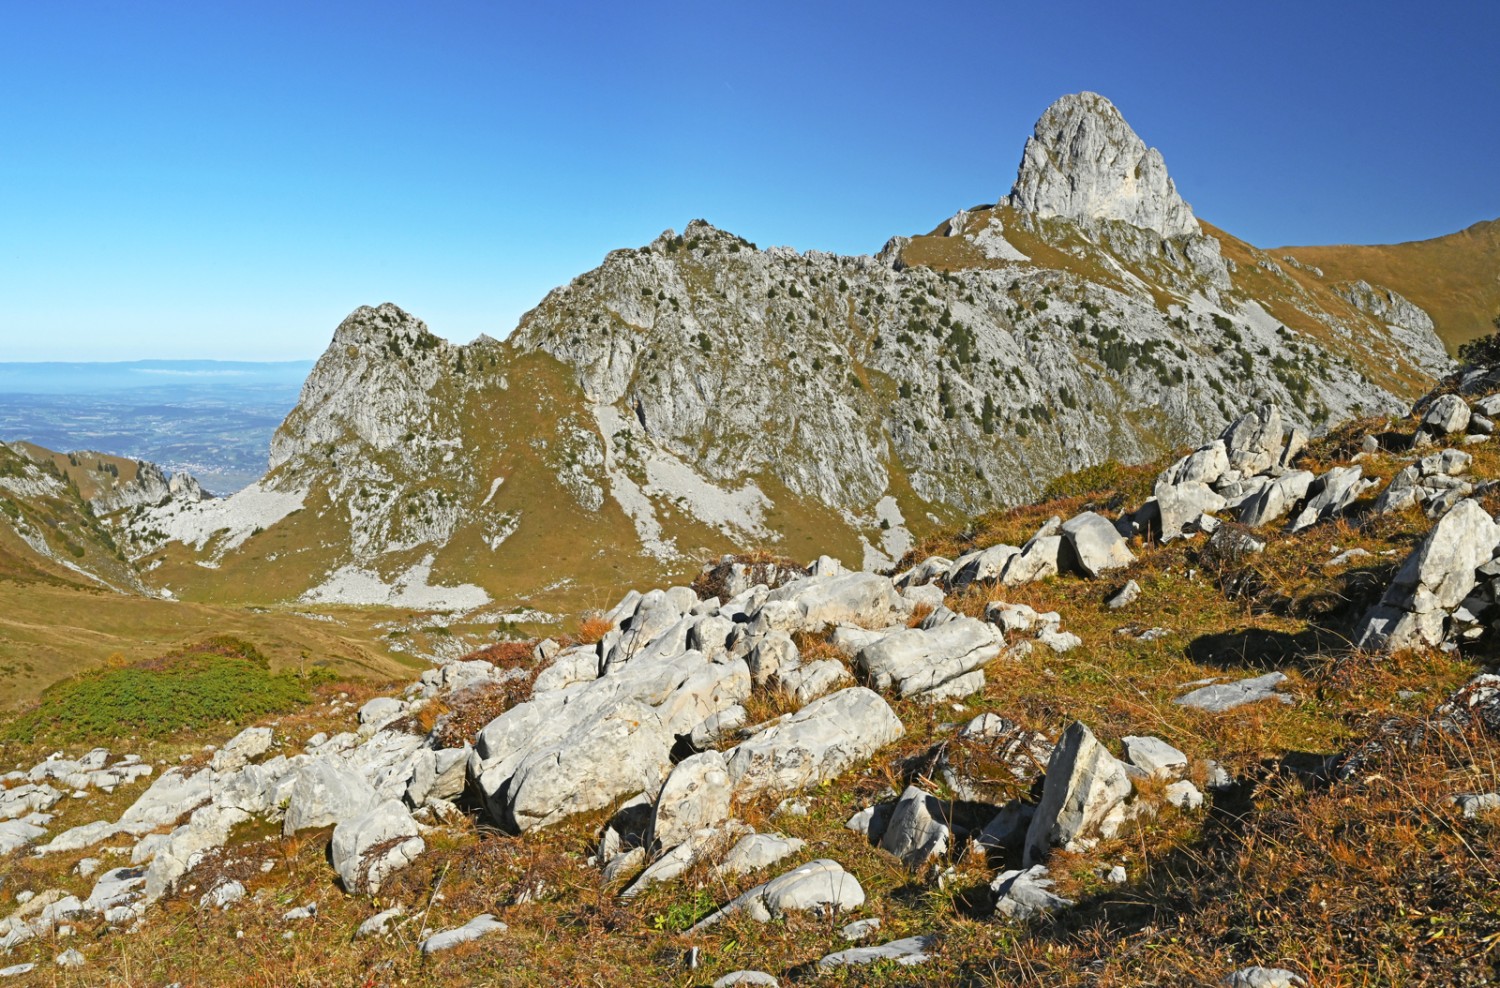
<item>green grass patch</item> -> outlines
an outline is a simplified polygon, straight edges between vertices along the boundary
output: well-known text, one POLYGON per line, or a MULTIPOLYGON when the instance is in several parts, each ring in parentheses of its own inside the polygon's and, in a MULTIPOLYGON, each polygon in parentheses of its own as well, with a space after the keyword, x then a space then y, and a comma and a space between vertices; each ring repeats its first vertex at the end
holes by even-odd
POLYGON ((271 672, 267 658, 251 643, 228 636, 219 636, 151 660, 90 671, 54 684, 33 704, 0 729, 0 739, 17 741, 94 742, 127 736, 159 737, 183 730, 230 722, 237 725, 272 714, 292 711, 311 702, 310 688, 334 676, 330 671, 317 667, 305 673, 271 672))

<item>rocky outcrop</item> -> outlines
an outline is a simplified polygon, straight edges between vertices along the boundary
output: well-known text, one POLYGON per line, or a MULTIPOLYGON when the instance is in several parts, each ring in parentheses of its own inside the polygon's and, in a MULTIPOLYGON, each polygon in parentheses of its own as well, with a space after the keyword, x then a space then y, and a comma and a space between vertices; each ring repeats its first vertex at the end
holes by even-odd
POLYGON ((1147 147, 1110 101, 1095 93, 1085 92, 1061 97, 1044 112, 1025 146, 1019 171, 1008 200, 1014 207, 1042 218, 1058 217, 1084 223, 1100 220, 1116 220, 1169 237, 1202 233, 1190 207, 1179 195, 1159 150, 1147 147))

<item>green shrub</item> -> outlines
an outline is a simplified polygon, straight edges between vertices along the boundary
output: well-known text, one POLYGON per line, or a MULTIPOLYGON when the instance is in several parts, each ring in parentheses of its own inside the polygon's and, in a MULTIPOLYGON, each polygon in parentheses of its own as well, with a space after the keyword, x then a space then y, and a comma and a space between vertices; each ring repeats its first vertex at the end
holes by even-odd
POLYGON ((288 672, 271 674, 267 659, 252 644, 227 636, 219 636, 155 659, 124 666, 98 669, 59 682, 46 689, 35 705, 16 716, 0 730, 0 738, 13 741, 46 740, 51 743, 90 742, 129 736, 157 737, 188 729, 229 722, 239 725, 271 714, 289 712, 312 701, 308 688, 332 676, 326 669, 313 669, 307 677, 288 672))

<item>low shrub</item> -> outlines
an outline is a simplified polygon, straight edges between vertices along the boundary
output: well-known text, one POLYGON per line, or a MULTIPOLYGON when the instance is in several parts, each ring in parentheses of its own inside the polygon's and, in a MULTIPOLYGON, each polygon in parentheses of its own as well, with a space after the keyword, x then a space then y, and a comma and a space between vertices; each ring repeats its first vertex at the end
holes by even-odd
POLYGON ((0 739, 19 741, 44 740, 60 743, 127 737, 161 737, 181 730, 231 722, 239 725, 267 715, 288 712, 311 702, 310 688, 332 676, 320 668, 305 676, 289 672, 271 673, 267 659, 253 644, 222 635, 153 659, 126 665, 113 664, 55 683, 31 706, 0 729, 0 739))

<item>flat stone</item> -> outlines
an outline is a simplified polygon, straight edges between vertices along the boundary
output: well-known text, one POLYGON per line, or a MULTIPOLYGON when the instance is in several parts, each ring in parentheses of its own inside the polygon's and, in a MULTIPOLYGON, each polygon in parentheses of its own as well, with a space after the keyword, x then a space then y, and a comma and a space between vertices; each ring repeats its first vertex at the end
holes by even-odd
POLYGON ((689 934, 697 933, 719 922, 727 916, 742 912, 758 922, 768 922, 792 912, 807 912, 820 916, 848 912, 864 904, 865 894, 859 882, 836 862, 826 859, 818 859, 745 892, 689 930, 689 934))
POLYGON ((480 914, 462 926, 434 934, 420 942, 420 950, 425 955, 435 954, 494 933, 503 932, 509 928, 490 914, 480 914))
POLYGON ((879 695, 864 687, 851 687, 814 701, 797 712, 775 721, 772 725, 738 745, 726 763, 737 793, 746 794, 774 791, 791 792, 830 779, 869 759, 877 750, 901 738, 906 732, 895 714, 879 695))
POLYGON ((1276 692, 1275 687, 1287 678, 1282 672, 1273 672, 1227 684, 1214 684, 1201 687, 1175 700, 1176 704, 1204 710, 1215 713, 1221 713, 1248 704, 1274 698, 1284 703, 1293 703, 1292 699, 1276 692))
POLYGON ((1033 865, 1029 869, 1004 871, 989 886, 995 898, 995 914, 1016 920, 1025 920, 1037 915, 1072 906, 1074 902, 1061 897, 1050 891, 1055 883, 1047 877, 1048 869, 1042 865, 1033 865))
POLYGON ((1284 969, 1253 966, 1240 969, 1225 977, 1222 983, 1226 988, 1295 988, 1308 984, 1305 980, 1294 972, 1284 969))
POLYGON ((1122 739, 1126 760, 1136 767, 1151 775, 1164 778, 1179 775, 1188 768, 1188 759, 1184 753, 1162 740, 1154 737, 1127 736, 1122 739))
POLYGON ((741 875, 777 864, 784 859, 805 849, 807 844, 799 838, 767 833, 753 833, 742 837, 725 855, 716 870, 727 875, 741 875))
POLYGON ((936 938, 932 936, 916 936, 889 942, 878 946, 854 948, 829 954, 818 960, 818 968, 827 969, 846 966, 863 966, 885 960, 891 960, 902 966, 913 966, 930 961, 929 951, 935 946, 936 938))
POLYGON ((726 975, 713 982, 712 988, 739 988, 739 986, 764 986, 764 988, 777 988, 779 983, 775 977, 764 972, 749 970, 741 970, 726 975))

